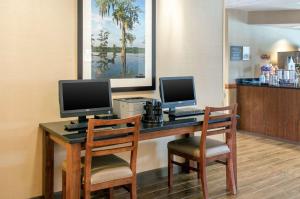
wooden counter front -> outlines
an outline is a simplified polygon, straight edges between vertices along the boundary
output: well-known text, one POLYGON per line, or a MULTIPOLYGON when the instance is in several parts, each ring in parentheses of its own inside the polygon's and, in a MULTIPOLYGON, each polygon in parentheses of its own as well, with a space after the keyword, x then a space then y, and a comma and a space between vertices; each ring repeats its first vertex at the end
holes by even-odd
POLYGON ((290 88, 282 88, 263 86, 239 85, 238 84, 237 91, 238 113, 240 117, 238 129, 256 133, 257 133, 293 141, 300 141, 300 89, 290 88))

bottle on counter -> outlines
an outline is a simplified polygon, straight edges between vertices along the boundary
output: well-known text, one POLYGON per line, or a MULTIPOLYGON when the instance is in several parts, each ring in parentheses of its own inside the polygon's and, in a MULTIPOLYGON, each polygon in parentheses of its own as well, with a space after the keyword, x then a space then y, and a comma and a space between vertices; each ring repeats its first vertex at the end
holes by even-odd
MULTIPOLYGON (((262 66, 261 69, 261 75, 265 76, 264 77, 264 82, 260 82, 263 83, 269 83, 271 70, 270 64, 266 64, 262 66)), ((261 78, 263 78, 262 76, 261 78)))
POLYGON ((287 60, 288 58, 287 64, 288 62, 288 70, 295 71, 295 65, 296 65, 294 61, 292 56, 288 56, 287 60))
POLYGON ((259 82, 262 84, 266 83, 265 76, 266 75, 262 74, 259 76, 259 82))
POLYGON ((279 86, 279 79, 277 74, 272 74, 270 77, 269 85, 275 86, 279 86))

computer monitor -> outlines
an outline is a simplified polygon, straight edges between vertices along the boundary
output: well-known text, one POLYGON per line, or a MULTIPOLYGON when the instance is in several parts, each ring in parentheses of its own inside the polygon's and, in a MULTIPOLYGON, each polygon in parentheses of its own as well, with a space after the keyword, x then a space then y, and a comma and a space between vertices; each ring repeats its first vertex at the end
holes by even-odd
POLYGON ((165 108, 169 108, 169 112, 174 112, 176 107, 189 106, 197 105, 196 104, 196 98, 194 84, 194 79, 191 75, 186 77, 166 77, 160 78, 160 94, 162 102, 162 107, 165 108))
POLYGON ((110 81, 105 79, 101 79, 99 80, 63 80, 59 81, 59 96, 60 110, 60 114, 62 118, 69 117, 79 117, 78 122, 86 122, 86 116, 89 115, 106 114, 112 112, 111 91, 110 81))

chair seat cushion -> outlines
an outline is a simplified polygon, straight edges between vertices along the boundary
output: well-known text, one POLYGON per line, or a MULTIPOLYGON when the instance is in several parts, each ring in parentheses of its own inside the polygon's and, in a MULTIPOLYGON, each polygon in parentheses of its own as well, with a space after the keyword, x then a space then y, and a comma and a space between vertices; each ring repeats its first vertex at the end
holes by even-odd
MULTIPOLYGON (((195 136, 193 137, 185 138, 172 141, 168 143, 168 149, 170 149, 177 152, 189 155, 195 157, 199 157, 200 155, 200 146, 199 148, 201 136, 195 136)), ((211 157, 228 153, 230 152, 230 150, 227 144, 223 142, 216 140, 208 138, 206 140, 206 157, 211 157)))
MULTIPOLYGON (((126 161, 119 157, 114 155, 107 155, 105 156, 93 157, 92 161, 91 178, 91 184, 96 184, 123 178, 132 177, 133 175, 129 165, 126 161)), ((81 168, 85 167, 84 166, 84 157, 82 157, 81 160, 82 163, 81 168)), ((64 161, 63 164, 63 169, 66 170, 66 161, 64 161)))

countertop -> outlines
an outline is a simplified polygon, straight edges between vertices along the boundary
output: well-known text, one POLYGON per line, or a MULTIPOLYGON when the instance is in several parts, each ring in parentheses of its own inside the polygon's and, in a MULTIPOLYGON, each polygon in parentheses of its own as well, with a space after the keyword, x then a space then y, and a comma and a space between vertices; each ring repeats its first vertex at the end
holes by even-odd
POLYGON ((262 84, 259 82, 259 78, 238 78, 240 79, 236 79, 236 83, 237 85, 248 86, 265 87, 274 88, 278 88, 295 89, 300 89, 300 85, 299 84, 283 85, 276 86, 267 84, 262 84))

